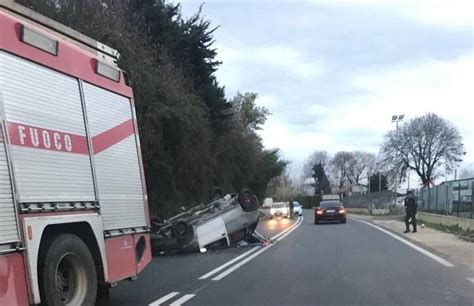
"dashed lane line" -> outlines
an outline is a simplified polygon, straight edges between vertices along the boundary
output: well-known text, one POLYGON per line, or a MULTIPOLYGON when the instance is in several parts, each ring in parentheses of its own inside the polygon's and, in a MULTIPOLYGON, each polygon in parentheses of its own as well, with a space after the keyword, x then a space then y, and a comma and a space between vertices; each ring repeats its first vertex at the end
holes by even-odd
POLYGON ((179 306, 183 304, 188 301, 196 295, 194 294, 187 294, 185 295, 179 299, 171 303, 170 306, 179 306))
POLYGON ((172 292, 168 294, 149 304, 149 306, 156 306, 160 305, 165 302, 171 299, 180 293, 178 292, 172 292))

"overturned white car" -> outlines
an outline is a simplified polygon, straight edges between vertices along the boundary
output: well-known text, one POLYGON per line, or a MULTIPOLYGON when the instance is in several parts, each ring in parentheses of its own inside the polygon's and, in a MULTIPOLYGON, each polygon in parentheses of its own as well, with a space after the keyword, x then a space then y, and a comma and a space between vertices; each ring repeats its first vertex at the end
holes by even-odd
POLYGON ((259 215, 258 210, 259 204, 257 199, 250 190, 244 189, 237 195, 227 195, 213 200, 206 204, 199 205, 163 221, 158 218, 153 218, 152 237, 152 247, 154 254, 170 251, 192 251, 207 248, 212 248, 222 246, 229 246, 252 235, 258 223, 259 215))

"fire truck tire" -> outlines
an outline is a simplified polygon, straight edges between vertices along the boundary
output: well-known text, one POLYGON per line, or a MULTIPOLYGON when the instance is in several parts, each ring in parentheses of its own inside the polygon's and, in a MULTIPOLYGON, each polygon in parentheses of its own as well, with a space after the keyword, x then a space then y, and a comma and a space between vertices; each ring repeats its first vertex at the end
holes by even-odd
POLYGON ((189 223, 183 220, 177 220, 172 223, 171 230, 174 236, 180 244, 184 246, 188 244, 193 240, 194 236, 194 231, 192 225, 188 224, 189 223))
POLYGON ((98 288, 96 303, 96 305, 105 306, 111 305, 110 304, 110 293, 109 286, 107 285, 99 285, 98 288))
POLYGON ((98 284, 96 268, 91 252, 83 240, 72 234, 62 234, 53 238, 40 256, 39 267, 40 267, 39 280, 42 303, 50 306, 69 305, 94 305, 96 300, 98 284))
POLYGON ((253 194, 249 189, 244 189, 239 193, 238 197, 238 201, 244 211, 249 212, 250 212, 254 211, 258 209, 258 202, 254 195, 253 194))

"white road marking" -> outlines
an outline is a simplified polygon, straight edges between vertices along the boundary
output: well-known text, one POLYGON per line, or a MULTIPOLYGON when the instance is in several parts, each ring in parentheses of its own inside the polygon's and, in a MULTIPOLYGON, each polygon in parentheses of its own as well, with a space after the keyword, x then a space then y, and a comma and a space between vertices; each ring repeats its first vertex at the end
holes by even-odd
POLYGON ((439 263, 447 267, 454 267, 454 265, 442 258, 416 245, 394 234, 393 233, 378 226, 365 221, 354 219, 357 221, 366 224, 383 232, 387 234, 405 244, 410 247, 427 256, 439 263))
MULTIPOLYGON (((270 244, 268 245, 257 252, 248 257, 237 264, 231 267, 225 271, 218 275, 211 280, 215 281, 218 281, 222 279, 233 272, 247 263, 262 253, 274 246, 276 244, 270 244)), ((303 220, 302 216, 289 230, 285 231, 284 235, 282 235, 276 240, 278 241, 282 240, 284 238, 301 225, 303 220)))
POLYGON ((209 272, 199 277, 200 280, 206 279, 218 272, 222 270, 230 265, 246 256, 260 248, 262 247, 257 246, 244 253, 237 257, 220 266, 209 272))
POLYGON ((299 217, 296 223, 295 223, 291 226, 279 233, 270 238, 270 240, 274 240, 281 236, 290 230, 295 226, 296 226, 297 223, 301 221, 300 220, 304 217, 300 216, 302 217, 299 217))
POLYGON ((472 278, 465 278, 468 280, 473 283, 474 283, 474 277, 472 278))
POLYGON ((153 302, 148 305, 151 306, 156 306, 160 305, 165 302, 171 299, 180 293, 178 292, 172 292, 168 294, 153 302))
MULTIPOLYGON (((251 253, 259 249, 261 249, 261 247, 255 247, 233 259, 227 262, 207 273, 199 277, 198 279, 203 280, 208 278, 220 271, 231 265, 236 262, 245 257, 251 253)), ((270 238, 270 240, 274 240, 284 234, 290 230, 299 222, 302 217, 297 220, 297 222, 288 228, 274 236, 270 238)))
POLYGON ((195 294, 187 294, 185 295, 179 299, 170 304, 170 306, 178 306, 183 304, 195 296, 195 294))

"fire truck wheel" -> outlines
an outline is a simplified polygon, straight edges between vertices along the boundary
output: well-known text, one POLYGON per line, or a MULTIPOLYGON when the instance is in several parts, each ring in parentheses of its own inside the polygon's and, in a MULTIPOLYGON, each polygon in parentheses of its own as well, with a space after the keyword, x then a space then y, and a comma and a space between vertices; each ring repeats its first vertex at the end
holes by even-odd
POLYGON ((44 254, 40 256, 40 260, 39 265, 40 269, 39 282, 41 294, 41 299, 43 303, 50 306, 69 305, 94 305, 97 293, 97 276, 96 269, 93 258, 86 244, 78 237, 72 234, 61 234, 51 240, 50 244, 46 246, 44 254))
POLYGON ((171 231, 181 245, 186 245, 190 243, 194 237, 194 233, 192 225, 188 224, 189 223, 183 220, 177 220, 172 223, 171 231))
POLYGON ((254 195, 253 194, 249 189, 244 189, 239 193, 238 200, 241 206, 244 211, 249 212, 254 211, 258 209, 258 202, 254 195))

